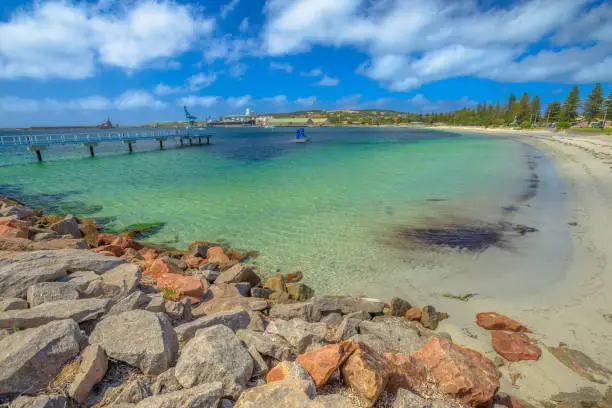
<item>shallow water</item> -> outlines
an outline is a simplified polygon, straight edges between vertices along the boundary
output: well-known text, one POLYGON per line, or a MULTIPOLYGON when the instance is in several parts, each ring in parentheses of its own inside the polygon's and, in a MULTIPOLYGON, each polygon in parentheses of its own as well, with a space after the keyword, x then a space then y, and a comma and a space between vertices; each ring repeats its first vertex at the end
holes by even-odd
POLYGON ((96 158, 88 158, 86 149, 80 146, 53 147, 45 153, 46 162, 38 165, 33 154, 19 149, 0 151, 0 194, 7 194, 33 205, 94 217, 108 217, 114 221, 108 227, 119 228, 138 222, 167 222, 166 227, 149 240, 184 247, 192 240, 228 240, 234 247, 259 250, 261 255, 256 261, 263 272, 301 270, 318 293, 368 293, 368 288, 392 280, 399 286, 410 284, 420 263, 428 264, 428 260, 406 260, 407 249, 400 241, 398 230, 421 222, 424 218, 465 217, 485 221, 499 221, 503 207, 516 203, 525 193, 530 173, 523 146, 512 141, 484 136, 413 129, 373 128, 345 129, 306 129, 313 142, 306 144, 291 143, 294 129, 217 129, 213 145, 170 149, 157 151, 154 143, 137 142, 134 154, 128 154, 124 145, 110 143, 99 146, 96 158))

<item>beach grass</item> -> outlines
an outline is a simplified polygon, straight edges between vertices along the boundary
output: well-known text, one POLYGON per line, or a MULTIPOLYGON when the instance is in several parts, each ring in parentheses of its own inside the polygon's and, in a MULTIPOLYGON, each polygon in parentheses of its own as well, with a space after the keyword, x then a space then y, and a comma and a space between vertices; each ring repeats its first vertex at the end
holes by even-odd
POLYGON ((572 128, 571 131, 576 132, 586 133, 605 134, 612 134, 612 128, 607 128, 603 129, 597 128, 572 128))

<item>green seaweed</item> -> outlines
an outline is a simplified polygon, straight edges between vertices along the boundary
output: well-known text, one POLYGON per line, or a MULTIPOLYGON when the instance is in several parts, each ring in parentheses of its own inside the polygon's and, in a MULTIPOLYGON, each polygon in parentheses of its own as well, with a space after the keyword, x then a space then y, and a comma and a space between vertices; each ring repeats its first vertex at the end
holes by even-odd
POLYGON ((131 224, 119 231, 121 233, 127 233, 130 237, 135 238, 147 238, 157 233, 166 226, 166 222, 152 222, 148 223, 139 223, 131 224))
POLYGON ((458 300, 465 302, 467 302, 473 297, 479 294, 475 293, 469 293, 462 295, 455 295, 450 293, 446 293, 441 296, 448 298, 458 300))

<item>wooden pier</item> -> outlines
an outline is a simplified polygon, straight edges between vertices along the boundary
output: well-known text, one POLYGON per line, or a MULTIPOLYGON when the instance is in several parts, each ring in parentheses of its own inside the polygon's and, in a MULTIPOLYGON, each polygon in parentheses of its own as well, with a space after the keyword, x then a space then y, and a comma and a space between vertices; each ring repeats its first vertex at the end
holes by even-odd
POLYGON ((28 151, 35 152, 39 162, 43 160, 42 153, 51 146, 56 145, 79 144, 87 148, 91 157, 95 157, 95 147, 101 143, 112 142, 119 142, 128 146, 129 153, 133 152, 133 144, 140 140, 152 140, 158 142, 160 150, 164 150, 164 142, 170 139, 174 139, 183 147, 186 140, 190 146, 197 145, 202 145, 205 138, 205 144, 209 145, 213 134, 191 129, 167 129, 163 130, 155 129, 151 130, 131 131, 127 132, 116 131, 102 132, 98 131, 71 133, 36 133, 17 135, 0 136, 0 147, 26 147, 28 151))

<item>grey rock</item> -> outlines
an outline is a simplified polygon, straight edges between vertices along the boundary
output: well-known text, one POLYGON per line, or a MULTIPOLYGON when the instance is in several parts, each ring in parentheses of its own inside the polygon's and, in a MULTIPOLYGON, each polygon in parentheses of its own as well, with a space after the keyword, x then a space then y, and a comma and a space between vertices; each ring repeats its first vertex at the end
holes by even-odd
MULTIPOLYGON (((220 276, 221 272, 213 269, 200 269, 200 275, 206 279, 210 284, 214 283, 216 279, 220 276)), ((206 266, 211 264, 207 264, 204 266, 206 266)))
MULTIPOLYGON (((312 381, 312 379, 308 372, 299 364, 294 361, 281 361, 274 367, 280 367, 286 375, 286 379, 297 380, 301 380, 312 381)), ((314 388, 314 382, 313 385, 314 388)))
POLYGON ((397 392, 396 398, 394 403, 393 408, 432 408, 432 403, 429 401, 406 389, 399 388, 397 392))
POLYGON ((128 311, 145 308, 149 304, 151 300, 149 296, 144 293, 140 291, 136 291, 126 297, 121 299, 114 305, 111 308, 107 315, 114 315, 122 313, 128 311))
POLYGON ((213 270, 218 271, 218 267, 217 263, 213 262, 209 262, 204 265, 200 267, 200 270, 213 270))
POLYGON ((252 288, 251 289, 251 296, 257 298, 268 299, 271 294, 275 292, 271 289, 259 287, 254 287, 252 288))
POLYGON ((339 313, 333 312, 321 318, 321 322, 325 323, 329 326, 336 326, 343 322, 343 315, 339 313))
POLYGON ((81 232, 79 231, 77 219, 69 215, 64 218, 63 220, 58 222, 51 225, 51 229, 57 233, 63 236, 65 235, 69 235, 73 238, 81 238, 82 236, 81 232))
POLYGON ((403 317, 407 310, 411 308, 411 304, 407 301, 403 299, 397 297, 393 297, 390 304, 390 311, 392 316, 401 317, 403 317))
POLYGON ((261 354, 281 361, 286 360, 294 360, 296 357, 295 349, 283 338, 277 335, 269 333, 250 330, 238 330, 235 335, 248 346, 252 346, 261 354))
POLYGON ((604 397, 600 391, 593 387, 581 387, 575 392, 563 392, 556 394, 551 397, 551 400, 559 403, 578 404, 586 408, 593 406, 604 399, 604 397))
POLYGON ((360 335, 367 335, 365 343, 370 346, 366 340, 376 337, 380 339, 387 349, 394 349, 404 353, 411 354, 426 343, 427 338, 420 336, 419 332, 401 317, 390 317, 381 320, 373 321, 364 320, 359 325, 359 329, 360 335))
POLYGON ((208 249, 213 245, 196 244, 195 246, 194 244, 192 251, 192 255, 202 257, 200 258, 206 259, 208 249))
POLYGON ((153 395, 163 394, 180 390, 182 387, 178 381, 175 376, 175 372, 174 368, 170 368, 170 369, 158 375, 152 387, 152 391, 153 395))
POLYGON ((62 237, 58 234, 53 232, 41 232, 35 234, 33 240, 36 241, 43 241, 47 240, 58 239, 62 237))
POLYGON ((0 341, 0 391, 0 395, 17 393, 30 394, 35 394, 45 387, 58 373, 64 364, 77 356, 85 339, 82 335, 78 326, 73 320, 63 320, 49 323, 40 327, 17 332, 5 338, 0 341))
POLYGON ((89 251, 74 249, 64 249, 60 250, 40 251, 6 254, 0 257, 0 293, 6 297, 16 297, 25 298, 28 287, 37 283, 55 281, 66 276, 69 272, 87 270, 102 273, 114 268, 125 261, 121 259, 100 255, 89 251))
POLYGON ((381 338, 370 334, 359 334, 349 338, 353 343, 360 342, 364 343, 379 354, 382 355, 386 352, 389 347, 387 345, 381 338))
POLYGON ((337 328, 335 334, 334 338, 338 341, 346 340, 353 336, 357 335, 359 326, 362 320, 357 318, 352 318, 346 315, 343 320, 337 328))
POLYGON ((319 322, 321 315, 315 308, 312 301, 288 304, 276 304, 271 307, 269 315, 271 319, 277 319, 290 320, 294 318, 299 318, 309 322, 319 322))
POLYGON ((154 375, 159 374, 167 370, 174 362, 178 353, 178 340, 168 317, 162 313, 157 314, 141 310, 135 310, 108 317, 97 324, 89 339, 90 344, 100 344, 106 352, 109 357, 126 363, 139 368, 143 373, 154 375))
POLYGON ((57 281, 64 282, 68 282, 74 285, 78 290, 83 291, 87 288, 89 284, 93 281, 102 279, 100 275, 92 271, 75 271, 57 281))
POLYGON ((255 377, 265 377, 269 370, 268 364, 259 352, 253 345, 246 347, 249 353, 253 359, 254 365, 252 376, 255 377))
POLYGON ((123 292, 122 288, 118 286, 110 284, 105 283, 100 280, 92 281, 82 293, 83 297, 90 298, 111 298, 122 294, 123 292))
POLYGON ((221 399, 219 403, 217 408, 232 408, 233 406, 233 402, 232 404, 231 400, 225 399, 221 399))
POLYGON ((107 284, 114 285, 120 287, 124 293, 133 293, 138 287, 142 274, 140 266, 131 263, 127 263, 118 266, 107 272, 102 275, 102 281, 107 284))
POLYGON ((248 306, 250 310, 255 311, 263 311, 269 308, 269 303, 265 300, 256 300, 248 303, 248 306))
POLYGON ((65 408, 69 406, 67 398, 61 395, 41 395, 35 397, 25 396, 21 396, 12 401, 8 408, 65 408))
POLYGON ((22 299, 18 298, 0 298, 0 312, 8 311, 13 310, 20 310, 28 308, 28 302, 22 299))
POLYGON ((434 330, 436 329, 441 319, 440 313, 436 311, 436 309, 432 306, 425 306, 422 310, 422 315, 420 321, 423 326, 429 329, 434 330))
POLYGON ((266 408, 273 407, 296 408, 314 408, 313 399, 317 396, 312 381, 300 380, 286 380, 284 381, 277 381, 250 389, 242 394, 234 406, 234 408, 266 408))
POLYGON ((0 328, 14 328, 23 329, 37 327, 58 320, 71 319, 78 323, 96 319, 106 312, 109 301, 106 299, 78 299, 45 303, 33 308, 21 310, 14 310, 0 313, 0 328))
POLYGON ((185 312, 185 306, 182 302, 174 301, 165 301, 165 312, 171 319, 175 320, 179 320, 183 319, 185 312))
POLYGON ((69 283, 61 282, 42 282, 33 285, 28 288, 26 296, 27 300, 31 307, 35 307, 44 303, 66 300, 74 300, 79 299, 79 293, 75 287, 75 286, 69 283))
POLYGON ((15 217, 18 219, 24 219, 29 217, 35 213, 34 209, 21 205, 16 205, 5 203, 0 203, 0 217, 15 217))
POLYGON ((136 404, 145 399, 153 395, 150 388, 148 384, 143 381, 139 379, 131 381, 123 387, 121 391, 117 397, 113 402, 113 404, 123 404, 127 403, 132 404, 136 404))
POLYGON ((143 400, 136 405, 135 408, 212 408, 217 407, 222 395, 222 384, 219 382, 213 382, 194 386, 193 388, 171 392, 150 397, 143 400))
POLYGON ((383 312, 384 306, 384 302, 371 299, 334 296, 327 296, 323 297, 318 297, 313 299, 313 305, 316 311, 322 314, 334 312, 345 314, 362 311, 372 314, 378 314, 383 312))
POLYGON ((223 395, 237 398, 253 373, 253 360, 249 353, 231 329, 223 325, 217 325, 198 330, 195 335, 184 347, 175 367, 175 375, 180 384, 186 388, 213 381, 220 381, 223 385, 223 395))
POLYGON ((187 323, 181 324, 175 328, 177 336, 181 342, 186 342, 193 338, 197 331, 201 329, 218 325, 223 325, 228 327, 234 331, 247 328, 251 320, 251 318, 248 312, 243 310, 232 310, 234 311, 221 312, 208 315, 187 323))
POLYGON ((324 323, 310 323, 298 318, 287 321, 279 319, 271 322, 266 329, 266 332, 278 335, 283 338, 297 350, 298 354, 304 353, 312 345, 324 343, 327 336, 328 326, 324 323))
POLYGON ((156 313, 164 313, 165 311, 165 300, 162 295, 150 295, 151 299, 145 309, 148 311, 156 313))
POLYGON ((237 289, 241 296, 247 297, 251 297, 250 296, 251 285, 247 282, 241 282, 237 283, 233 283, 232 285, 237 289))
POLYGON ((350 399, 343 395, 337 394, 328 394, 326 395, 318 395, 313 401, 317 408, 352 408, 355 406, 350 399))
POLYGON ((258 275, 254 271, 254 266, 248 265, 238 263, 232 267, 225 271, 220 274, 215 281, 216 284, 225 283, 233 283, 248 282, 252 287, 256 287, 260 284, 261 280, 258 275))
POLYGON ((78 371, 68 390, 69 396, 79 403, 83 403, 86 399, 94 385, 98 383, 103 379, 108 367, 108 362, 105 354, 101 347, 97 345, 93 345, 87 347, 82 353, 78 371))

